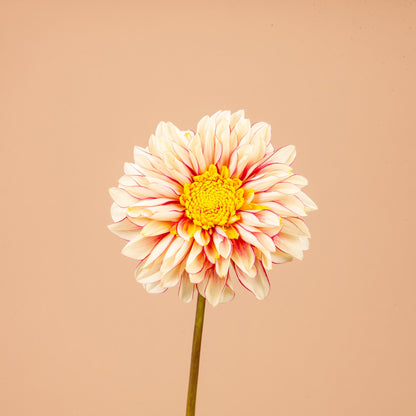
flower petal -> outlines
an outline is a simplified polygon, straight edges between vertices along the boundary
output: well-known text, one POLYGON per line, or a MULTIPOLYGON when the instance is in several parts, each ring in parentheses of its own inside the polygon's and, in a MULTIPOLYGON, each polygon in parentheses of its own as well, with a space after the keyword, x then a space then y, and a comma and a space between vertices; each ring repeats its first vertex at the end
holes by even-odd
POLYGON ((191 283, 188 276, 186 272, 184 273, 183 273, 180 281, 179 292, 179 296, 182 301, 186 303, 189 303, 193 298, 193 296, 195 288, 195 284, 191 283))
POLYGON ((128 240, 132 240, 138 238, 141 232, 141 228, 127 219, 126 217, 122 220, 114 223, 108 226, 109 230, 118 236, 124 239, 128 240))
POLYGON ((256 267, 257 273, 254 278, 246 275, 243 271, 236 267, 236 273, 239 280, 243 286, 244 286, 254 294, 258 300, 263 300, 268 294, 270 290, 270 283, 266 271, 263 267, 259 261, 256 261, 256 267))
POLYGON ((226 285, 227 279, 219 277, 215 272, 211 272, 211 274, 207 277, 208 281, 206 286, 205 293, 206 298, 211 305, 215 307, 220 303, 222 296, 224 290, 226 285))
POLYGON ((133 259, 142 260, 146 258, 157 243, 161 237, 146 237, 140 236, 138 239, 130 241, 122 250, 122 254, 133 259))
POLYGON ((114 187, 109 189, 109 192, 115 203, 121 207, 127 207, 138 202, 137 198, 136 198, 131 195, 125 190, 120 188, 114 187))

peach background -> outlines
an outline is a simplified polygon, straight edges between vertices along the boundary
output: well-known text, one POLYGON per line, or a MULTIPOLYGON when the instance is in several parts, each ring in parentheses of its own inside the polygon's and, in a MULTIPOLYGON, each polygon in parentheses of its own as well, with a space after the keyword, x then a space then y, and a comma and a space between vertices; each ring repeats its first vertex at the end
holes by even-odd
POLYGON ((108 232, 110 200, 107 189, 117 183, 124 161, 132 161, 134 144, 144 145, 160 120, 169 120, 183 128, 193 128, 201 117, 221 109, 245 109, 251 120, 271 122, 275 145, 296 144, 299 153, 294 169, 310 178, 307 192, 321 208, 307 219, 314 237, 304 261, 276 267, 272 274, 272 293, 263 303, 241 290, 232 304, 207 309, 197 407, 198 415, 367 416, 415 416, 416 325, 414 259, 415 211, 414 181, 415 145, 416 3, 412 1, 235 1, 199 3, 120 1, 2 1, 1 6, 0 89, 1 183, 2 210, 1 267, 0 413, 7 416, 144 415, 184 415, 194 310, 194 304, 181 304, 174 289, 164 295, 148 295, 133 279, 134 262, 120 255, 122 241, 108 232))

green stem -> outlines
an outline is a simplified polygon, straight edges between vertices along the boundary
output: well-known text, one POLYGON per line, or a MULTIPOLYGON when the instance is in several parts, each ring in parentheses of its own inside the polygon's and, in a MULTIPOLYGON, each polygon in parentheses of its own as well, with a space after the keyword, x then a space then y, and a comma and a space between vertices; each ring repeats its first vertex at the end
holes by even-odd
POLYGON ((195 414, 196 397, 199 368, 202 333, 203 328, 205 305, 205 298, 199 294, 198 295, 194 328, 192 351, 188 391, 186 414, 186 416, 194 416, 195 414))

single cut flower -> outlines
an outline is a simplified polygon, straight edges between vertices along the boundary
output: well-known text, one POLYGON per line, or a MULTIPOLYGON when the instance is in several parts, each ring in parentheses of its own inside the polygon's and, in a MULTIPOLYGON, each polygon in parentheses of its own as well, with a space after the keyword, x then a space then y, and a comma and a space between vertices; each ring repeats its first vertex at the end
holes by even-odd
POLYGON ((111 211, 114 223, 109 226, 110 230, 128 242, 122 251, 124 255, 137 260, 136 279, 151 293, 160 293, 178 284, 180 299, 189 303, 196 290, 213 305, 229 301, 234 297, 233 282, 238 281, 259 299, 263 299, 269 292, 270 285, 267 273, 274 263, 284 263, 294 258, 302 259, 304 250, 308 249, 310 233, 303 219, 308 211, 316 209, 314 202, 300 190, 308 183, 304 177, 293 173, 291 165, 295 157, 295 148, 291 145, 275 149, 271 143, 271 127, 263 122, 251 124, 242 111, 235 112, 223 111, 201 119, 195 131, 182 131, 171 123, 160 123, 146 148, 135 147, 134 163, 127 163, 118 186, 109 190, 114 201, 111 211))

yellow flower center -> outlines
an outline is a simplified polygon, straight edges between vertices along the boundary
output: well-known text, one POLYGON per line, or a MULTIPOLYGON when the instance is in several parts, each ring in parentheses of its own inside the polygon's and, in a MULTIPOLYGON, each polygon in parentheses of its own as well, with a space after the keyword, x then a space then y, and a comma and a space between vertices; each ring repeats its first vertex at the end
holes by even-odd
POLYGON ((206 172, 200 175, 193 177, 193 182, 184 185, 184 191, 180 198, 180 202, 186 209, 185 213, 195 224, 207 230, 218 225, 227 227, 241 218, 235 213, 244 205, 244 190, 240 188, 242 184, 241 180, 237 178, 230 178, 228 168, 223 166, 220 175, 215 165, 211 164, 206 172))

